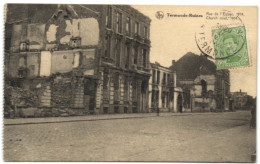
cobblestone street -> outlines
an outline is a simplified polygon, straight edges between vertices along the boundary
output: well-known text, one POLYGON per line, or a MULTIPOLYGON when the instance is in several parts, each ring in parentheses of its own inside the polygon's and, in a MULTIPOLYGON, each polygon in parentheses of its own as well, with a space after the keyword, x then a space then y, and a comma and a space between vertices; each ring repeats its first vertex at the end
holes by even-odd
MULTIPOLYGON (((159 117, 148 117, 138 118, 76 121, 70 122, 57 122, 49 123, 5 125, 4 130, 4 157, 5 161, 198 161, 225 162, 229 161, 236 162, 251 162, 250 155, 254 153, 256 149, 256 130, 249 127, 250 119, 250 111, 236 111, 238 112, 214 113, 166 114, 159 117)), ((85 116, 86 118, 91 116, 85 116)))

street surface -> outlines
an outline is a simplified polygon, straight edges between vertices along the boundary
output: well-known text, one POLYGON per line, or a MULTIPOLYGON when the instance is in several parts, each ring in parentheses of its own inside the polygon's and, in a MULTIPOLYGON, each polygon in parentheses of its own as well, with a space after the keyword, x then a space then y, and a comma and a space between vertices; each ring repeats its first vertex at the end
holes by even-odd
POLYGON ((14 125, 4 125, 4 160, 7 161, 176 161, 194 162, 198 161, 205 162, 251 162, 251 156, 256 150, 256 129, 250 128, 250 111, 238 111, 236 112, 214 113, 197 113, 169 115, 166 114, 159 117, 151 117, 137 118, 102 120, 63 122, 14 125))

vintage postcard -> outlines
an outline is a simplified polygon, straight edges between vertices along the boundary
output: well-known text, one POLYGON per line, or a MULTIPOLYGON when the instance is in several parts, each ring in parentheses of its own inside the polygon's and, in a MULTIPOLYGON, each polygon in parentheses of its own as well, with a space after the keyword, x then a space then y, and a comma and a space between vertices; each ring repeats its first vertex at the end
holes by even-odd
POLYGON ((219 162, 256 162, 256 138, 257 30, 257 6, 185 6, 163 5, 118 5, 68 4, 5 4, 4 65, 4 112, 3 157, 5 161, 122 161, 219 162))

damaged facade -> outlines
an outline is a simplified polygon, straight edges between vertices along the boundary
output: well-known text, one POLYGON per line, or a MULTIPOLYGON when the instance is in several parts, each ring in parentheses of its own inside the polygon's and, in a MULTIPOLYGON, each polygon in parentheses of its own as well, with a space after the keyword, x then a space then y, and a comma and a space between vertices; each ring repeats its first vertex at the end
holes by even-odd
POLYGON ((174 98, 174 87, 176 87, 176 73, 170 70, 169 68, 161 66, 159 63, 155 62, 156 63, 151 63, 151 75, 152 75, 149 81, 149 108, 151 112, 155 112, 160 109, 160 112, 174 112, 176 108, 175 109, 174 102, 176 101, 174 98))
MULTIPOLYGON (((7 4, 7 12, 5 46, 5 77, 6 85, 14 88, 18 88, 36 96, 38 103, 33 103, 21 101, 10 102, 5 105, 15 106, 16 115, 31 116, 39 117, 44 116, 53 116, 82 115, 92 113, 120 113, 147 112, 148 101, 149 60, 150 42, 149 37, 150 19, 129 6, 110 5, 24 5, 7 4)), ((14 93, 16 89, 11 89, 14 93)))
POLYGON ((230 92, 230 78, 228 70, 216 70, 216 67, 214 63, 210 61, 204 56, 200 56, 190 53, 188 53, 176 62, 174 60, 172 63, 171 69, 177 73, 177 86, 179 93, 177 100, 177 111, 180 112, 184 111, 199 112, 219 111, 232 110, 232 105, 230 106, 231 101, 230 92))
POLYGON ((216 104, 217 102, 216 110, 221 112, 226 111, 233 111, 233 102, 230 91, 230 74, 229 70, 225 69, 227 70, 216 70, 216 75, 215 90, 216 104))

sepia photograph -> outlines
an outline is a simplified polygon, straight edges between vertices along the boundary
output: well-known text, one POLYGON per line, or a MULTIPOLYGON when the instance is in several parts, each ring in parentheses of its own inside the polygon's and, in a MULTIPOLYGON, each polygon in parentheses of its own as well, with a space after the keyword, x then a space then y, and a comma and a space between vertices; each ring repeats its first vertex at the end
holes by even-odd
POLYGON ((8 3, 4 5, 5 13, 4 20, 3 83, 3 160, 7 162, 27 161, 62 162, 90 162, 205 162, 256 162, 257 149, 256 144, 257 56, 258 6, 149 5, 87 4, 48 4, 8 3))

